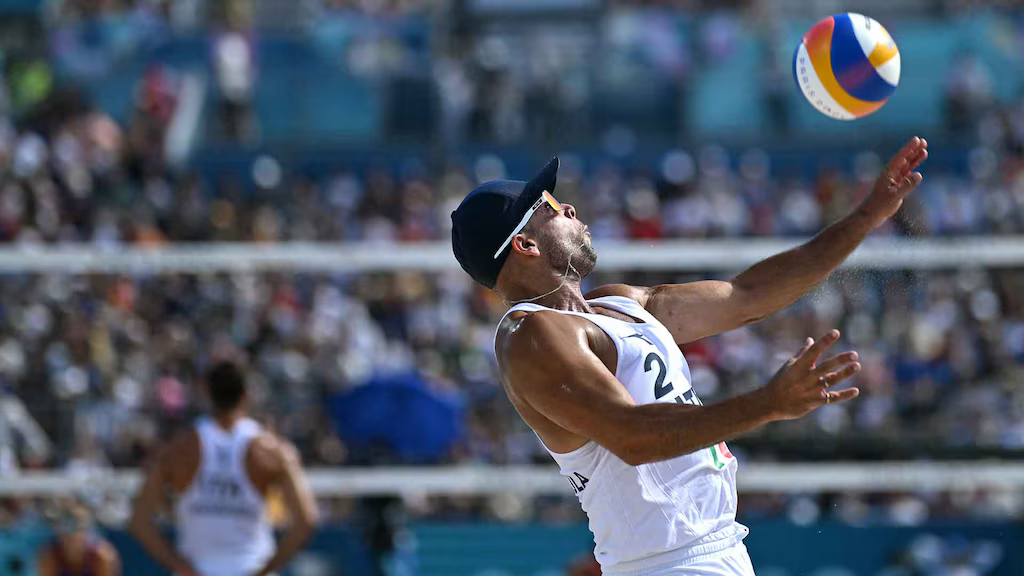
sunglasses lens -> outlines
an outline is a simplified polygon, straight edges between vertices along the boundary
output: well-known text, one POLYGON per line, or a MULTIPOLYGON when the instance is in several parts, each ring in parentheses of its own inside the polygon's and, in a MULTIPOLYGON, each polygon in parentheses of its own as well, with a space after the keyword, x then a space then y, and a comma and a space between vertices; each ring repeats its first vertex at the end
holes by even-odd
POLYGON ((543 195, 544 198, 553 209, 557 211, 562 211, 562 206, 549 192, 544 192, 543 195))

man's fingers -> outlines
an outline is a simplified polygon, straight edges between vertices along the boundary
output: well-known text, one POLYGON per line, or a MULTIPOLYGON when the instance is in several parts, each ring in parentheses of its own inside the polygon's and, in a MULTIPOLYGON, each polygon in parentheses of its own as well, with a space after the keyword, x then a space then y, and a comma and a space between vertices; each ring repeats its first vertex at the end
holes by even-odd
POLYGON ((854 362, 845 366, 838 370, 830 372, 819 380, 823 380, 826 387, 831 387, 851 377, 860 371, 861 366, 858 362, 854 362))
POLYGON ((918 166, 926 160, 928 156, 928 153, 926 149, 922 148, 915 155, 909 159, 907 166, 905 169, 908 172, 915 170, 918 166))
POLYGON ((897 177, 897 181, 913 173, 915 169, 921 165, 928 156, 927 151, 925 150, 921 150, 906 160, 906 162, 901 165, 900 171, 897 177))
POLYGON ((903 179, 899 185, 899 192, 904 195, 908 194, 916 188, 923 180, 923 176, 919 172, 914 172, 903 179))
POLYGON ((886 171, 886 177, 898 183, 900 178, 906 169, 907 163, 907 158, 900 156, 891 161, 886 171))
POLYGON ((908 141, 893 157, 889 165, 890 169, 894 168, 901 160, 904 161, 921 146, 921 139, 915 136, 908 141))
POLYGON ((808 367, 814 366, 826 348, 837 341, 840 335, 838 330, 831 330, 803 351, 798 361, 808 367))
POLYGON ((893 156, 887 168, 887 174, 892 178, 897 181, 903 176, 905 172, 914 168, 909 168, 927 146, 927 142, 923 139, 918 137, 913 137, 893 156))
POLYGON ((902 154, 906 156, 912 155, 927 147, 927 141, 924 139, 916 136, 909 139, 903 146, 898 154, 902 154))
POLYGON ((793 364, 806 354, 807 350, 813 345, 814 341, 811 337, 807 337, 802 347, 794 356, 790 358, 790 364, 793 364))
POLYGON ((859 389, 854 387, 841 390, 833 390, 827 392, 827 404, 833 404, 850 400, 857 397, 859 394, 859 389))
POLYGON ((852 351, 834 356, 826 360, 816 363, 814 369, 818 374, 823 375, 830 373, 843 366, 857 361, 858 355, 856 352, 852 351))

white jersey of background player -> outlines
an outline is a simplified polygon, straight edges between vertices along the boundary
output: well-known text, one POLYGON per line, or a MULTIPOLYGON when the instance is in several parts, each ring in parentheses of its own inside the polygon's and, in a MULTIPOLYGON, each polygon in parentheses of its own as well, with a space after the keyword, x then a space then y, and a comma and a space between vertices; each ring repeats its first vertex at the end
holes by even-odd
POLYGON ((232 363, 219 363, 207 373, 206 385, 213 408, 212 416, 199 419, 192 428, 170 442, 150 470, 136 503, 131 524, 131 532, 155 559, 179 576, 266 576, 276 573, 299 551, 312 532, 316 514, 316 507, 302 472, 296 452, 292 446, 264 430, 245 414, 245 379, 240 369, 232 363), (266 495, 272 489, 279 489, 292 516, 291 528, 277 548, 266 512, 266 495), (166 541, 153 522, 167 491, 173 493, 177 550, 166 541))
POLYGON ((530 181, 494 181, 483 184, 467 196, 453 214, 452 243, 457 260, 476 281, 495 290, 512 308, 498 326, 495 348, 503 384, 511 402, 556 459, 587 512, 595 539, 595 553, 604 573, 655 576, 674 574, 751 574, 753 569, 742 540, 748 530, 736 522, 735 462, 723 442, 770 421, 797 418, 822 405, 855 398, 858 389, 828 389, 860 370, 853 351, 821 361, 822 352, 840 337, 836 330, 806 344, 763 389, 704 407, 690 389, 688 368, 677 346, 754 322, 792 303, 826 278, 870 232, 888 220, 922 179, 915 169, 927 156, 925 141, 915 137, 895 156, 866 199, 847 217, 833 224, 804 245, 764 260, 727 282, 711 281, 649 287, 606 285, 583 294, 580 281, 593 270, 597 260, 586 226, 576 218, 575 208, 554 199, 557 158, 530 181))

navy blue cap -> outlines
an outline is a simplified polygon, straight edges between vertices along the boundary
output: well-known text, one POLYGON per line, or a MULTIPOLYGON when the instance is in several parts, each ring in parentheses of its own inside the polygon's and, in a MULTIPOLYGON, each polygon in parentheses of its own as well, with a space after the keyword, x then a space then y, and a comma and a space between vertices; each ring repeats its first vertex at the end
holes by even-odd
POLYGON ((495 259, 494 254, 519 223, 525 214, 540 197, 544 191, 554 192, 559 161, 557 157, 551 160, 534 178, 527 182, 510 180, 497 180, 484 183, 469 193, 452 215, 452 245, 455 256, 464 270, 476 281, 489 288, 494 288, 499 274, 511 251, 511 244, 495 259))

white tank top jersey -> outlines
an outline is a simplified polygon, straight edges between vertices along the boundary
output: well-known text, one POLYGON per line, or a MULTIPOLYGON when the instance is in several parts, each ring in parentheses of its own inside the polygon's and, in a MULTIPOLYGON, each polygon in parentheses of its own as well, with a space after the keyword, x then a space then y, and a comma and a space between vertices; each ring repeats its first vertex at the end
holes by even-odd
POLYGON ((200 443, 200 466, 192 482, 176 503, 177 537, 179 550, 200 574, 224 576, 249 575, 262 568, 274 552, 275 544, 271 527, 267 519, 264 499, 253 486, 246 471, 245 461, 248 445, 261 431, 256 421, 245 419, 236 422, 231 430, 225 430, 208 417, 197 421, 196 428, 200 443))
MULTIPOLYGON (((645 574, 657 567, 679 563, 724 550, 737 544, 747 535, 749 529, 735 521, 737 495, 735 481, 737 462, 724 443, 668 460, 635 466, 628 465, 606 448, 591 441, 571 453, 550 453, 573 489, 588 517, 595 541, 595 555, 604 575, 645 574)), ((635 301, 622 297, 604 297, 589 301, 589 305, 610 309, 640 321, 628 322, 601 315, 554 310, 534 304, 518 304, 507 312, 548 310, 586 318, 603 330, 615 344, 618 356, 616 376, 637 404, 672 402, 701 405, 691 386, 689 367, 668 329, 635 301)))

